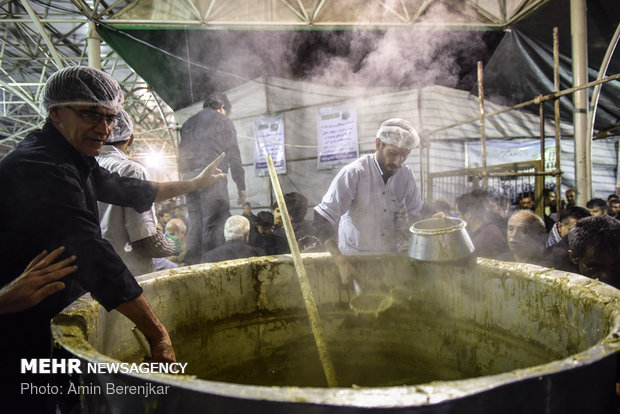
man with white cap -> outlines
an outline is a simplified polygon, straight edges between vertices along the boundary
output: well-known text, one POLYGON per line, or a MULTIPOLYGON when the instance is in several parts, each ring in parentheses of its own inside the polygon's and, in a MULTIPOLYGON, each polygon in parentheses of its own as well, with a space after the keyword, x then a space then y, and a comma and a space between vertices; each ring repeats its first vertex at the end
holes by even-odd
POLYGON ((389 119, 382 124, 377 133, 375 153, 363 156, 341 169, 332 182, 321 203, 315 208, 314 223, 319 232, 319 237, 336 260, 339 266, 343 284, 348 284, 354 271, 342 254, 376 254, 397 252, 397 232, 407 227, 407 221, 403 222, 404 215, 410 218, 418 215, 422 207, 421 195, 412 171, 404 163, 411 150, 419 145, 420 140, 416 130, 404 119, 389 119), (334 227, 338 223, 338 242, 334 237, 334 227))
MULTIPOLYGON (((102 237, 109 241, 134 276, 145 274, 155 271, 153 258, 167 257, 179 254, 173 240, 168 238, 157 227, 157 218, 154 205, 147 211, 140 213, 133 208, 98 202, 102 237)), ((143 180, 151 180, 150 174, 142 165, 128 158, 127 153, 134 141, 133 123, 126 111, 122 110, 118 115, 118 119, 101 152, 97 159, 99 165, 124 177, 131 177, 143 180)))
POLYGON ((123 94, 116 80, 104 72, 85 66, 64 68, 49 77, 41 92, 41 112, 47 116, 43 129, 32 132, 0 161, 0 226, 3 230, 2 252, 4 269, 0 277, 0 287, 9 284, 39 252, 62 246, 66 248, 62 257, 76 256, 77 269, 63 279, 64 289, 47 297, 38 304, 26 310, 0 316, 3 339, 0 343, 2 391, 11 397, 2 399, 4 404, 14 404, 25 412, 43 412, 41 396, 25 395, 18 400, 20 382, 31 380, 44 385, 47 377, 43 375, 20 375, 20 359, 50 358, 50 319, 88 290, 108 311, 116 309, 126 316, 149 338, 154 361, 175 361, 175 356, 168 333, 147 302, 138 283, 109 243, 101 237, 97 201, 132 207, 140 212, 149 210, 154 202, 211 185, 225 177, 217 168, 224 154, 191 180, 157 183, 112 174, 98 165, 94 157, 99 155, 122 110, 123 94))

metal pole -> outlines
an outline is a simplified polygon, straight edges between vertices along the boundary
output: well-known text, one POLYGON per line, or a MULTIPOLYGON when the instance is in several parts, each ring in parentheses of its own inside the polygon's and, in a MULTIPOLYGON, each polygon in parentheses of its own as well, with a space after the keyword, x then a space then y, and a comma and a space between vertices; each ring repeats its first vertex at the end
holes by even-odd
POLYGON ((477 66, 478 86, 479 100, 480 122, 481 146, 482 177, 482 189, 487 191, 488 187, 487 169, 486 148, 485 123, 484 96, 483 73, 483 66, 481 61, 477 61, 477 66))
POLYGON ((60 57, 60 56, 47 32, 46 28, 41 22, 35 12, 32 8, 28 0, 21 0, 22 4, 26 10, 40 33, 42 38, 49 50, 53 58, 54 63, 58 69, 62 69, 64 66, 60 57))
MULTIPOLYGON (((619 23, 607 49, 596 80, 602 79, 606 73, 611 59, 620 38, 620 23, 619 23)), ((592 137, 594 133, 594 126, 597 108, 602 84, 599 84, 594 87, 590 104, 590 109, 588 121, 588 136, 592 137)))
MULTIPOLYGON (((592 196, 592 175, 591 152, 591 137, 587 136, 588 106, 588 94, 587 89, 577 91, 573 95, 574 108, 573 113, 575 148, 575 171, 576 193, 576 204, 583 207, 592 196)), ((573 86, 577 87, 588 82, 587 34, 586 0, 570 0, 571 24, 572 54, 573 86)))
MULTIPOLYGON (((545 95, 540 95, 535 98, 534 99, 499 110, 487 113, 484 117, 488 118, 514 110, 523 108, 530 105, 536 104, 536 105, 543 101, 548 101, 556 99, 566 95, 574 94, 577 91, 582 90, 586 90, 599 84, 606 83, 611 81, 620 79, 620 72, 606 77, 600 80, 597 80, 586 83, 578 87, 573 87, 545 95)), ((478 121, 481 117, 475 117, 448 125, 428 132, 429 135, 458 126, 467 124, 478 121)), ((463 138, 457 138, 460 140, 463 138)))
POLYGON ((89 21, 89 30, 87 38, 88 60, 88 64, 92 67, 101 70, 101 49, 100 51, 101 39, 96 30, 96 25, 93 21, 89 21))
MULTIPOLYGON (((544 172, 546 167, 545 164, 545 133, 544 104, 542 101, 539 105, 540 139, 540 146, 541 156, 540 163, 542 171, 544 172)), ((543 193, 545 185, 545 179, 543 175, 542 180, 542 185, 540 189, 540 193, 537 193, 535 197, 535 206, 536 212, 540 217, 544 217, 545 210, 544 199, 544 195, 543 193)), ((538 186, 537 189, 538 192, 538 186)))
MULTIPOLYGON (((425 171, 425 162, 424 158, 426 139, 423 132, 422 95, 422 88, 417 88, 417 99, 418 121, 418 129, 420 137, 419 159, 420 165, 420 179, 419 181, 421 184, 426 182, 425 178, 428 174, 428 166, 426 166, 426 174, 425 171)), ((423 198, 424 200, 428 199, 428 184, 427 187, 423 193, 423 198)))
MULTIPOLYGON (((560 102, 558 97, 554 101, 555 140, 555 171, 561 171, 561 147, 560 102)), ((560 85, 559 78, 559 38, 558 29, 556 26, 553 31, 553 45, 554 67, 554 92, 559 92, 560 85)), ((556 176, 556 213, 559 221, 559 216, 561 208, 561 173, 556 176)))
MULTIPOLYGON (((433 196, 433 183, 431 178, 430 177, 430 141, 429 139, 429 144, 425 149, 425 153, 426 163, 425 161, 427 180, 427 199, 432 202, 433 196)), ((425 140, 429 138, 428 137, 425 133, 425 140)))
POLYGON ((544 108, 544 104, 542 101, 539 105, 540 138, 540 143, 541 161, 543 170, 547 169, 546 168, 545 163, 546 162, 545 155, 545 149, 546 151, 545 142, 545 129, 544 108))

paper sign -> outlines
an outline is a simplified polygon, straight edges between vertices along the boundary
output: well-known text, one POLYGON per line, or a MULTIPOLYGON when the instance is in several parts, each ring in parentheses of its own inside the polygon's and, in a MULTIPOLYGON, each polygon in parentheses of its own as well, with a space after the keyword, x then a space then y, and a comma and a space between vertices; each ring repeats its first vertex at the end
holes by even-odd
POLYGON ((342 166, 347 164, 359 157, 359 152, 357 126, 357 110, 349 105, 340 105, 317 108, 317 140, 318 144, 317 165, 317 169, 328 169, 342 166))
POLYGON ((274 116, 268 116, 256 117, 254 123, 255 151, 254 156, 255 172, 257 176, 265 176, 269 174, 267 164, 267 156, 271 155, 277 173, 282 174, 286 173, 286 168, 284 130, 283 115, 276 115, 274 116))

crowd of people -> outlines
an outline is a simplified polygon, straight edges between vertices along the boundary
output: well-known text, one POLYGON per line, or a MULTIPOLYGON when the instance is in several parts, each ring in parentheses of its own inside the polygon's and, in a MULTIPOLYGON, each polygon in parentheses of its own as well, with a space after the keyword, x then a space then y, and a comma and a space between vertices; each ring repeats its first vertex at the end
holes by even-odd
MULTIPOLYGON (((183 125, 179 152, 182 181, 153 182, 145 168, 130 159, 128 152, 134 141, 132 118, 122 109, 124 97, 117 81, 100 70, 81 66, 62 69, 48 79, 42 91, 41 109, 47 116, 43 129, 32 132, 0 162, 0 208, 3 212, 1 225, 5 233, 5 265, 0 282, 0 324, 5 332, 19 332, 0 341, 3 381, 7 407, 36 412, 55 412, 57 400, 14 398, 24 377, 18 375, 20 358, 49 358, 50 318, 87 291, 108 311, 116 309, 130 319, 149 338, 153 361, 176 361, 169 334, 149 305, 135 276, 172 267, 256 256, 284 254, 290 250, 277 203, 254 214, 246 196, 245 180, 234 126, 228 117, 232 109, 226 95, 218 92, 207 96, 202 110, 183 125), (244 213, 231 216, 227 180, 229 169, 244 213), (154 203, 185 195, 186 211, 181 208, 155 210, 154 203)), ((328 251, 335 259, 343 285, 351 285, 358 275, 346 255, 398 253, 406 249, 411 224, 430 215, 458 216, 466 222, 478 257, 537 264, 577 273, 620 287, 620 200, 614 195, 607 200, 594 198, 584 208, 575 206, 575 190, 567 190, 560 211, 554 211, 553 191, 546 190, 543 201, 549 210, 541 218, 532 211, 536 202, 530 193, 523 193, 510 209, 510 200, 478 190, 457 197, 454 212, 445 200, 424 205, 413 171, 404 163, 412 150, 421 141, 415 129, 404 119, 389 119, 381 124, 375 138, 375 151, 348 164, 337 173, 321 201, 311 210, 307 197, 297 192, 286 193, 284 199, 301 252, 328 251), (305 218, 312 211, 312 221, 305 218)), ((45 375, 27 379, 37 384, 49 381, 45 375)))
POLYGON ((476 190, 458 197, 454 212, 450 210, 449 204, 443 202, 435 205, 426 211, 427 215, 455 215, 464 220, 475 248, 475 253, 480 257, 534 264, 580 274, 597 279, 616 287, 620 287, 620 222, 619 217, 620 200, 616 194, 611 194, 608 199, 594 198, 588 201, 585 208, 575 205, 575 189, 570 189, 565 192, 566 200, 561 200, 562 209, 558 212, 550 206, 556 206, 555 198, 548 196, 553 191, 547 190, 543 193, 546 210, 542 218, 534 213, 535 200, 532 193, 521 193, 513 205, 507 204, 505 197, 492 195, 484 191, 476 190))
MULTIPOLYGON (((285 254, 291 252, 283 226, 279 206, 275 202, 269 209, 261 210, 255 215, 252 211, 252 204, 244 201, 242 215, 228 215, 222 230, 222 237, 224 241, 212 248, 200 253, 201 260, 196 263, 205 263, 259 256, 285 254)), ((303 195, 297 192, 291 192, 284 195, 285 200, 300 252, 311 252, 322 251, 322 245, 310 220, 306 220, 308 208, 308 199, 303 195)), ((153 255, 156 269, 161 270, 182 266, 188 264, 185 259, 187 244, 185 218, 181 209, 177 208, 174 213, 165 208, 160 211, 158 225, 159 229, 165 229, 164 236, 170 238, 178 240, 178 248, 180 252, 177 256, 157 258, 153 255)))

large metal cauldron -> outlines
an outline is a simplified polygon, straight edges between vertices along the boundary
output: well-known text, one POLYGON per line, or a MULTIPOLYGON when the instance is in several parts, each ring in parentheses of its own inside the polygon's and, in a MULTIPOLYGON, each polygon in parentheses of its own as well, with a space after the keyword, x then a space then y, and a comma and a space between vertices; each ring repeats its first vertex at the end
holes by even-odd
MULTIPOLYGON (((83 374, 82 385, 168 385, 166 396, 119 395, 102 392, 83 395, 83 406, 88 413, 243 413, 356 413, 387 410, 400 413, 604 413, 612 411, 615 388, 617 355, 620 348, 620 292, 604 284, 572 274, 537 267, 479 259, 477 264, 456 266, 414 262, 400 256, 352 257, 353 264, 372 277, 364 282, 368 287, 399 292, 392 307, 377 316, 357 315, 349 310, 350 291, 340 289, 336 267, 328 256, 319 254, 303 256, 341 387, 326 388, 292 263, 288 256, 260 258, 197 266, 150 274, 141 281, 147 298, 170 332, 178 359, 188 363, 189 376, 121 374, 83 374)), ((55 341, 81 359, 92 362, 139 361, 142 353, 131 331, 133 325, 117 312, 107 313, 89 297, 81 298, 53 320, 52 329, 55 341)))

